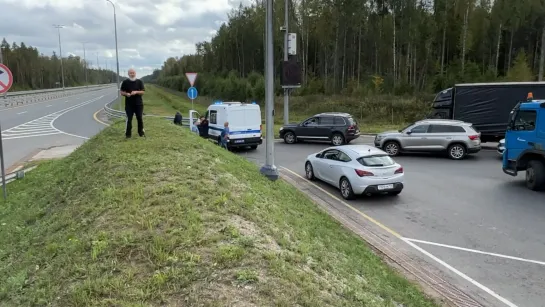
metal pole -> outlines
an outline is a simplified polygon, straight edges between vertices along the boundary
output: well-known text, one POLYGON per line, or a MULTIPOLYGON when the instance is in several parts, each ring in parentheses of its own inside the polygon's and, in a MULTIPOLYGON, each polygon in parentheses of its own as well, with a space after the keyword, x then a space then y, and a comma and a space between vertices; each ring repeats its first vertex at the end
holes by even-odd
POLYGON ((60 32, 60 28, 62 28, 65 26, 61 25, 53 25, 56 29, 57 27, 58 33, 59 47, 60 55, 61 71, 62 85, 63 91, 65 90, 65 86, 64 73, 63 67, 62 50, 61 39, 60 32))
POLYGON ((85 43, 81 43, 83 44, 84 62, 84 69, 85 81, 87 87, 88 85, 87 68, 86 55, 85 43))
POLYGON ((117 75, 116 79, 117 83, 117 87, 118 91, 117 90, 118 99, 120 96, 120 92, 119 67, 118 48, 117 30, 116 17, 116 10, 115 6, 113 2, 109 0, 105 0, 112 4, 114 11, 114 27, 115 35, 116 55, 116 65, 117 75))
MULTIPOLYGON (((3 196, 5 201, 7 198, 6 182, 5 177, 4 155, 3 146, 2 133, 1 124, 0 125, 0 162, 2 181, 3 196)), ((0 63, 3 63, 3 57, 1 47, 0 50, 0 63)), ((6 93, 4 93, 4 100, 6 97, 6 93)))
POLYGON ((266 163, 261 167, 260 172, 272 181, 277 180, 279 176, 278 170, 274 164, 274 74, 273 31, 273 0, 266 0, 266 24, 265 28, 266 34, 266 46, 265 81, 266 86, 265 89, 266 111, 265 119, 266 129, 266 163))
MULTIPOLYGON (((289 9, 289 0, 284 0, 285 7, 284 16, 284 61, 288 61, 288 36, 289 13, 288 15, 289 9)), ((289 89, 285 88, 284 91, 284 125, 288 125, 289 123, 289 89)))
MULTIPOLYGON (((2 49, 0 46, 0 63, 4 64, 3 63, 3 58, 2 49)), ((3 98, 6 99, 7 99, 7 93, 6 91, 3 95, 3 98)))
POLYGON ((98 79, 98 84, 101 84, 101 78, 100 69, 99 60, 98 51, 96 54, 97 59, 97 63, 98 79))

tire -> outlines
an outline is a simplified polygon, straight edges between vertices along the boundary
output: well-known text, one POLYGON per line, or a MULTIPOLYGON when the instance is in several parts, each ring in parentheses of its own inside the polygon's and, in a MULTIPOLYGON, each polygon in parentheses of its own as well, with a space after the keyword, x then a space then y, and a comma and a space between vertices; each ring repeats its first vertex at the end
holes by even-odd
POLYGON ((331 141, 332 145, 337 146, 339 146, 345 144, 345 139, 343 135, 339 133, 334 133, 331 138, 331 141))
POLYGON ((399 155, 400 151, 400 146, 398 142, 392 141, 388 141, 383 145, 383 149, 387 154, 391 156, 395 156, 399 155))
POLYGON ((286 144, 294 144, 296 141, 296 137, 294 133, 290 131, 291 132, 286 132, 283 139, 286 144))
POLYGON ((339 184, 339 188, 341 192, 341 195, 344 199, 349 200, 354 199, 355 197, 353 190, 349 181, 346 177, 342 177, 339 184))
POLYGON ((309 180, 314 181, 316 178, 314 174, 312 164, 310 162, 306 162, 305 166, 305 170, 306 178, 309 180))
POLYGON ((528 162, 528 166, 526 170, 526 177, 525 179, 527 188, 534 191, 545 191, 545 164, 543 161, 535 160, 531 160, 528 162))
POLYGON ((461 160, 465 158, 467 154, 467 151, 465 146, 461 144, 457 143, 455 143, 448 146, 447 150, 447 154, 450 159, 457 160, 461 160))
POLYGON ((258 145, 252 145, 249 147, 253 150, 257 149, 258 145))

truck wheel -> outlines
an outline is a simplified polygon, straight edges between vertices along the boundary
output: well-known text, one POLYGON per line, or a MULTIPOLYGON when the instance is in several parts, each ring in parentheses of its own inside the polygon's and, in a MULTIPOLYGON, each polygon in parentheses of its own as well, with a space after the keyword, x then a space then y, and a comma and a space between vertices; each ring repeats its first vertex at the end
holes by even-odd
POLYGON ((537 160, 532 160, 528 162, 528 166, 526 170, 526 185, 530 190, 537 191, 541 191, 545 190, 545 163, 541 161, 537 160))

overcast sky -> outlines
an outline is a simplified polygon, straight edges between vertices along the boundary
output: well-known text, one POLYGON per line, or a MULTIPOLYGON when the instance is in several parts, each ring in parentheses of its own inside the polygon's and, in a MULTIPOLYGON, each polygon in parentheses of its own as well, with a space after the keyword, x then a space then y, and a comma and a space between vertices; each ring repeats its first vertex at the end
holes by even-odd
MULTIPOLYGON (((197 42, 210 39, 221 24, 227 20, 227 14, 233 7, 237 7, 242 0, 111 0, 116 4, 120 74, 126 76, 128 68, 134 67, 140 77, 151 73, 154 68, 159 68, 168 57, 193 53, 197 42)), ((37 48, 42 54, 51 55, 53 51, 59 53, 58 33, 52 24, 60 24, 66 26, 61 30, 62 56, 77 55, 83 57, 83 43, 85 43, 86 58, 94 68, 98 63, 101 68, 107 66, 115 71, 115 43, 113 13, 112 5, 105 0, 0 0, 0 38, 5 37, 10 44, 14 41, 18 43, 22 42, 37 48)))

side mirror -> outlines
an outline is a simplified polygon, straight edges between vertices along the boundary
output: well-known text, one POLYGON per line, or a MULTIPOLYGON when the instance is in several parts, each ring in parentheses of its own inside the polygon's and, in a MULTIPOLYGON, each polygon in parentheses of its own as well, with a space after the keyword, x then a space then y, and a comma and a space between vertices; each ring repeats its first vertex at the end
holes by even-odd
POLYGON ((409 135, 412 134, 412 130, 411 132, 410 130, 405 133, 409 135))

